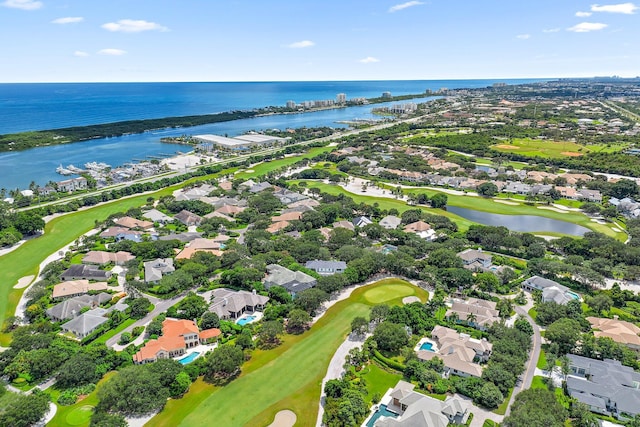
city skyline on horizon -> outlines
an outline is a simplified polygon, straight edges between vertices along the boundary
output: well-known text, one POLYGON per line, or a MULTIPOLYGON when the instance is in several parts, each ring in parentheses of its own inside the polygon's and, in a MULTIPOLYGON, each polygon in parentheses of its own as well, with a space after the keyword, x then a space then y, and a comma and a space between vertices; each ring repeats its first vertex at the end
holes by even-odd
POLYGON ((11 43, 4 43, 0 51, 6 65, 0 71, 0 83, 71 82, 233 82, 513 79, 542 79, 608 76, 637 77, 640 73, 640 54, 631 42, 640 36, 639 9, 633 2, 598 4, 577 0, 570 0, 560 3, 544 0, 502 4, 497 0, 480 3, 467 0, 438 0, 426 1, 378 0, 361 5, 332 0, 299 4, 284 0, 253 4, 242 0, 221 4, 186 0, 178 6, 168 1, 141 0, 133 4, 124 0, 85 2, 78 0, 0 0, 0 30, 11 43))

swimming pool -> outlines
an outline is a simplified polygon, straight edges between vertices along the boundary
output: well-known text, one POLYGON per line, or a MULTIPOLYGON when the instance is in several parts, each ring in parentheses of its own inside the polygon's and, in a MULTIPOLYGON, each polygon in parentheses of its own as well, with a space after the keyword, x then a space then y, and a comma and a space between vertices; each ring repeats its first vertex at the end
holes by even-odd
POLYGON ((566 291, 566 295, 567 293, 571 298, 575 300, 579 300, 580 298, 580 297, 577 293, 570 291, 566 291))
POLYGON ((253 315, 249 315, 241 318, 236 321, 237 324, 241 326, 243 326, 247 324, 252 322, 252 321, 256 320, 257 316, 253 315))
POLYGON ((388 410, 386 405, 382 404, 383 405, 380 405, 378 409, 366 424, 367 427, 373 427, 376 421, 382 416, 389 417, 397 418, 398 414, 395 413, 388 410))
POLYGON ((199 352, 194 352, 190 354, 189 355, 178 360, 178 362, 184 365, 191 363, 191 362, 197 358, 200 354, 199 352))
POLYGON ((433 352, 435 351, 433 348, 433 343, 431 342, 424 342, 420 347, 419 349, 425 351, 429 351, 433 352))

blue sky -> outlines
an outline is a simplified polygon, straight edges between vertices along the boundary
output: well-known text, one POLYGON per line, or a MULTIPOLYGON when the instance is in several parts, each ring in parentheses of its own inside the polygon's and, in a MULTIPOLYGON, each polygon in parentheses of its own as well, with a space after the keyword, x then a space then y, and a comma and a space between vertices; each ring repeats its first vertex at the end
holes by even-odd
POLYGON ((600 75, 636 76, 640 74, 640 3, 618 2, 598 3, 570 0, 276 0, 0 0, 0 82, 177 81, 243 81, 510 78, 539 77, 576 77, 600 75))

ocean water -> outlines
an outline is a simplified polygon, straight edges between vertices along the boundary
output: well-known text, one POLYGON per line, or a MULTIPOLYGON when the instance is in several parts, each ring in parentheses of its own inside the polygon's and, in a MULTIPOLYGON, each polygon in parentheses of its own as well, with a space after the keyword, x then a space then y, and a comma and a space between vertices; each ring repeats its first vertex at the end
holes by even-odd
MULTIPOLYGON (((334 99, 337 93, 346 93, 347 98, 380 96, 385 90, 397 95, 421 93, 428 89, 485 87, 499 81, 514 84, 540 80, 465 80, 449 81, 432 81, 312 82, 244 83, 148 83, 0 84, 0 134, 103 123, 137 119, 204 114, 235 110, 258 108, 271 105, 283 106, 289 99, 299 103, 306 100, 334 99)), ((33 181, 40 185, 65 179, 55 172, 56 166, 73 164, 80 167, 90 161, 104 162, 115 166, 147 157, 185 151, 187 146, 161 143, 160 137, 207 133, 234 136, 253 130, 277 129, 324 126, 345 127, 337 121, 374 118, 371 112, 372 106, 355 106, 346 108, 318 111, 301 114, 273 115, 178 129, 169 129, 119 137, 93 140, 63 145, 41 147, 23 151, 0 153, 0 188, 13 189, 25 189, 33 181)), ((419 98, 414 102, 427 102, 428 98, 419 98)))
POLYGON ((347 98, 362 97, 370 98, 379 96, 385 91, 389 91, 394 95, 401 95, 423 93, 426 89, 436 90, 442 88, 473 88, 486 87, 496 82, 515 84, 541 80, 520 79, 503 80, 435 80, 379 81, 278 82, 196 83, 86 83, 0 84, 0 134, 106 123, 128 120, 207 114, 272 106, 284 106, 289 99, 299 103, 307 100, 334 99, 338 93, 345 93, 347 98))

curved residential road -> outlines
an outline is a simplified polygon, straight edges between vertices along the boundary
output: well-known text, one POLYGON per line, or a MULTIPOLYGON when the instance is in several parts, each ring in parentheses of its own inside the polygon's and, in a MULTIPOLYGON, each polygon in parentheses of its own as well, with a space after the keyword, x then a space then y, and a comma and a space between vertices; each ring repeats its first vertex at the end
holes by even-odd
POLYGON ((148 298, 153 305, 154 303, 154 309, 143 318, 138 320, 131 325, 107 340, 106 345, 110 348, 114 348, 118 343, 123 332, 131 332, 136 327, 145 325, 152 321, 155 317, 164 312, 170 307, 181 301, 187 296, 187 292, 167 300, 164 300, 143 294, 142 296, 148 298))
POLYGON ((516 306, 515 309, 516 313, 522 316, 532 325, 534 333, 532 338, 533 340, 532 350, 528 359, 525 372, 520 376, 521 380, 517 383, 513 390, 505 416, 509 415, 512 404, 518 394, 524 390, 530 388, 535 374, 536 365, 540 355, 541 349, 541 337, 540 330, 538 326, 527 312, 521 306, 516 306))

